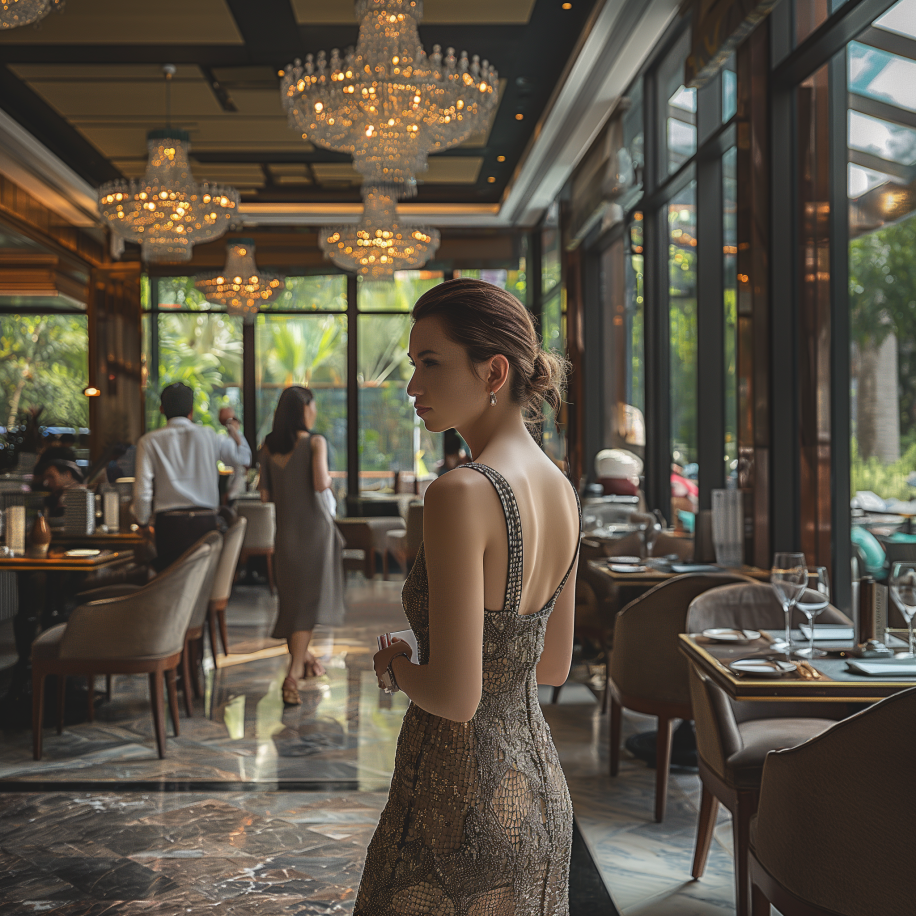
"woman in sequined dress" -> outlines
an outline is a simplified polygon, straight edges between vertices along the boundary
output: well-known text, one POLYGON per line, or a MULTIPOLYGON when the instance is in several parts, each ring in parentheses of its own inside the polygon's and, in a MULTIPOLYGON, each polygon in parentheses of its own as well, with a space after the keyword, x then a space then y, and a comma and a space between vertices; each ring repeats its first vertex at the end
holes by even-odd
POLYGON ((469 446, 474 460, 433 481, 425 498, 424 542, 403 588, 403 605, 419 648, 418 664, 412 664, 407 644, 397 641, 374 656, 379 681, 391 676, 411 700, 399 737, 389 800, 370 845, 353 916, 565 916, 568 912, 568 876, 572 826, 571 802, 557 754, 538 702, 537 684, 561 685, 571 662, 579 521, 576 493, 529 432, 545 401, 557 411, 565 367, 562 360, 542 350, 528 311, 510 293, 480 281, 460 278, 435 287, 415 303, 409 353, 415 369, 408 390, 427 429, 436 433, 455 427, 469 446))

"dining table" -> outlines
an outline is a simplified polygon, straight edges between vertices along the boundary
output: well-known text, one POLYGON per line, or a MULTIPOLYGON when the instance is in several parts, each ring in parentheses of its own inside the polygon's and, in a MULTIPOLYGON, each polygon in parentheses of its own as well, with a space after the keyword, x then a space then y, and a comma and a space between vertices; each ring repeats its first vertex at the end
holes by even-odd
MULTIPOLYGON (((738 673, 730 667, 731 663, 745 658, 785 660, 786 655, 771 649, 772 637, 763 630, 758 638, 737 643, 716 641, 700 634, 680 634, 679 651, 732 699, 738 701, 812 701, 852 703, 871 703, 916 685, 916 662, 912 674, 894 676, 861 674, 849 669, 849 661, 873 661, 875 669, 894 660, 858 659, 853 653, 856 645, 850 640, 845 642, 821 643, 827 653, 824 657, 805 659, 788 657, 792 669, 781 676, 761 677, 754 674, 738 673)), ((899 647, 906 646, 902 639, 905 631, 888 630, 888 641, 899 647)), ((800 631, 793 631, 793 642, 807 643, 800 631)))

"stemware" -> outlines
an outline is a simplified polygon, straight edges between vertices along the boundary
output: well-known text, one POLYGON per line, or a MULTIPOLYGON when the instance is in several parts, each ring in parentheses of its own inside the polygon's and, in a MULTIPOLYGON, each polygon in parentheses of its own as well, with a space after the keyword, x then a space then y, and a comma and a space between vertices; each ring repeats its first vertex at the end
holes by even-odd
POLYGON ((788 653, 792 649, 791 634, 791 611, 806 588, 808 580, 808 574, 804 554, 792 552, 777 552, 774 557, 770 581, 776 595, 782 606, 785 617, 785 639, 773 642, 771 648, 788 653))
POLYGON ((826 567, 820 566, 810 568, 808 575, 808 584, 797 603, 797 607, 807 617, 810 631, 808 648, 798 649, 794 654, 807 658, 823 657, 827 653, 814 647, 814 619, 829 606, 829 575, 826 567))
POLYGON ((916 562, 898 562, 893 565, 890 583, 890 594, 907 621, 909 636, 909 651, 896 657, 916 658, 916 647, 914 647, 914 615, 916 615, 916 562))

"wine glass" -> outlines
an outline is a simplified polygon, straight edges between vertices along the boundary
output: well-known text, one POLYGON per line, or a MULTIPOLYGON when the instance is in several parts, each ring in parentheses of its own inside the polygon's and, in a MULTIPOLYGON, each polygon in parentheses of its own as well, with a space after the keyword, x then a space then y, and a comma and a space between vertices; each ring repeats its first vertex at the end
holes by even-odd
POLYGON ((772 648, 788 653, 792 649, 791 634, 791 610, 805 590, 808 580, 808 574, 803 553, 779 552, 774 555, 770 581, 776 595, 782 606, 785 616, 785 639, 772 642, 772 648))
POLYGON ((890 594, 903 614, 907 622, 909 633, 909 652, 897 657, 916 658, 916 648, 914 648, 914 614, 916 614, 916 562, 898 562, 893 565, 890 583, 890 594))
POLYGON ((829 606, 829 578, 827 568, 822 566, 810 568, 807 588, 797 602, 797 606, 808 620, 810 631, 808 648, 796 650, 795 654, 807 658, 824 657, 827 653, 819 649, 814 649, 814 618, 829 606))

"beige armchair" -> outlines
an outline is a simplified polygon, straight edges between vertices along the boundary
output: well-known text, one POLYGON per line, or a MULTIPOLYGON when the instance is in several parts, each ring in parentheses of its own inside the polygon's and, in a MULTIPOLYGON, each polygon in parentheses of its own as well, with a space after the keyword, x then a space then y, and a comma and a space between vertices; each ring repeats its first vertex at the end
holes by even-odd
POLYGON ((163 701, 164 681, 168 688, 169 704, 175 735, 179 733, 177 693, 175 683, 175 671, 180 659, 186 631, 214 549, 211 544, 199 542, 178 561, 145 586, 124 596, 98 600, 77 607, 66 624, 61 624, 41 633, 32 645, 33 691, 33 752, 36 760, 41 759, 45 679, 52 674, 57 675, 59 684, 58 733, 63 729, 63 694, 67 675, 88 675, 91 683, 95 675, 148 673, 157 747, 160 759, 165 756, 165 725, 163 701))
POLYGON ((269 591, 272 596, 275 592, 275 582, 273 564, 276 524, 274 503, 247 501, 237 502, 236 507, 239 516, 245 518, 247 522, 239 559, 239 565, 244 565, 251 556, 262 556, 266 557, 269 591))
POLYGON ((758 813, 750 826, 749 863, 753 916, 769 916, 771 903, 785 916, 886 916, 912 913, 916 907, 916 872, 913 868, 910 841, 916 816, 913 779, 916 756, 916 688, 902 691, 831 727, 802 745, 770 754, 764 766, 758 813))
MULTIPOLYGON (((749 909, 747 861, 750 821, 757 808, 761 774, 767 753, 800 744, 829 727, 846 712, 845 704, 781 702, 735 702, 691 665, 690 684, 696 729, 702 794, 692 875, 697 879, 703 875, 720 802, 731 812, 733 819, 737 916, 747 916, 749 909)), ((733 627, 781 632, 784 627, 784 613, 770 585, 756 583, 731 585, 702 593, 691 603, 687 617, 687 632, 698 633, 710 627, 733 627)), ((841 611, 829 605, 817 619, 830 623, 852 623, 841 611)), ((793 621, 796 625, 806 618, 796 609, 793 621)))
POLYGON ((390 530, 386 532, 386 543, 383 555, 383 579, 388 579, 388 566, 389 554, 393 556, 405 573, 416 558, 423 538, 423 502, 413 502, 407 508, 405 527, 390 530))
POLYGON ((664 818, 670 762, 673 724, 675 719, 692 719, 687 661, 678 649, 678 634, 685 632, 688 606, 697 595, 724 584, 750 581, 739 575, 724 573, 720 574, 689 574, 666 580, 630 603, 618 613, 614 633, 614 643, 609 662, 610 716, 610 776, 617 776, 619 764, 622 708, 657 716, 655 820, 661 822, 664 818))
POLYGON ((228 639, 226 617, 226 610, 234 581, 248 522, 246 517, 239 516, 230 525, 223 537, 223 545, 214 581, 207 612, 207 619, 214 662, 216 665, 217 646, 216 635, 218 629, 224 655, 228 655, 228 639))

